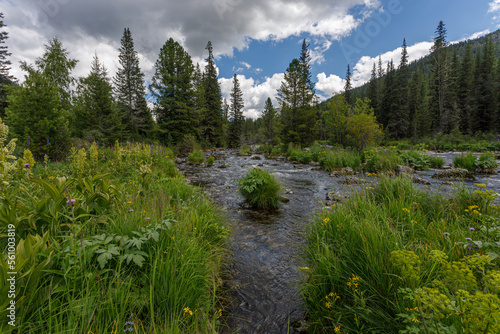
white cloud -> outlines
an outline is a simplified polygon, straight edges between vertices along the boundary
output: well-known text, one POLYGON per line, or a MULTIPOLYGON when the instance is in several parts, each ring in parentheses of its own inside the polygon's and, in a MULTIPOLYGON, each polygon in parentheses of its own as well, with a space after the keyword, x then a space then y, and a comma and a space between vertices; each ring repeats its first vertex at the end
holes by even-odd
POLYGON ((488 12, 493 12, 500 11, 500 0, 494 0, 490 3, 489 4, 489 8, 488 12))
POLYGON ((343 79, 336 75, 331 74, 327 77, 325 73, 320 73, 316 76, 318 80, 316 84, 315 88, 325 94, 317 94, 320 96, 320 100, 324 100, 330 97, 343 91, 345 83, 343 79))
MULTIPOLYGON (((254 118, 260 117, 266 101, 268 97, 271 97, 274 106, 278 108, 278 103, 276 99, 277 90, 280 86, 284 78, 284 73, 276 73, 271 77, 266 77, 263 83, 258 83, 252 78, 247 78, 243 75, 237 75, 237 78, 240 84, 240 87, 243 93, 244 105, 244 116, 254 118)), ((230 102, 230 95, 233 84, 232 82, 232 78, 220 78, 219 81, 223 96, 227 98, 229 104, 230 102)))
POLYGON ((252 68, 251 67, 251 65, 246 62, 242 61, 240 61, 240 64, 244 66, 248 69, 252 68))

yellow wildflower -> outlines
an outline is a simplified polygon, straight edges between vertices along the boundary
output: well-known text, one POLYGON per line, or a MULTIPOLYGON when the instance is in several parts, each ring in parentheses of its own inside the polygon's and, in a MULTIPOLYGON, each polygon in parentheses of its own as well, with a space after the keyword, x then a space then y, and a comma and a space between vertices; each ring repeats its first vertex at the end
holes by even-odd
POLYGON ((419 322, 417 318, 415 316, 412 320, 413 322, 418 323, 419 322))
POLYGON ((327 223, 331 220, 328 218, 326 218, 323 220, 325 224, 326 223, 327 223))

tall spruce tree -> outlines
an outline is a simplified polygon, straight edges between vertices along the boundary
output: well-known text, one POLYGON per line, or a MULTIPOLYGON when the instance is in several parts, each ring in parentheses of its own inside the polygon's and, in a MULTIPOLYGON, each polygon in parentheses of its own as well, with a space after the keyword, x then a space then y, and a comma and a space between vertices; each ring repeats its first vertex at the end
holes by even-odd
POLYGON ((457 86, 457 95, 458 107, 460 111, 460 120, 459 129, 462 134, 471 134, 471 119, 473 103, 473 85, 474 63, 474 59, 473 59, 471 43, 467 41, 464 55, 460 64, 460 69, 457 86))
POLYGON ((377 110, 376 111, 378 104, 378 86, 377 71, 375 62, 374 61, 370 79, 368 83, 367 93, 368 99, 369 97, 371 107, 375 110, 375 115, 378 115, 377 110))
POLYGON ((350 106, 352 106, 353 101, 352 92, 351 73, 350 66, 348 63, 346 74, 344 88, 344 95, 345 99, 350 106))
MULTIPOLYGON (((192 121, 193 129, 193 134, 198 140, 202 140, 202 132, 203 134, 202 122, 206 116, 206 108, 205 93, 204 78, 199 64, 197 62, 195 69, 193 73, 193 103, 194 113, 192 121)), ((224 119, 225 117, 225 123, 227 123, 227 114, 229 107, 225 109, 226 113, 224 119)), ((227 127, 227 124, 224 125, 227 127)))
POLYGON ((431 129, 435 132, 449 132, 451 128, 450 124, 452 124, 451 119, 453 113, 449 77, 449 66, 448 51, 446 37, 447 32, 443 21, 440 21, 435 33, 434 43, 431 49, 432 57, 430 96, 431 129))
POLYGON ((155 71, 150 88, 152 94, 155 99, 155 112, 161 139, 170 143, 178 143, 184 136, 193 132, 193 125, 192 120, 194 115, 193 100, 193 92, 192 81, 194 68, 190 56, 179 43, 170 38, 162 47, 155 65, 155 71))
POLYGON ((76 135, 84 138, 89 141, 96 141, 105 144, 112 144, 117 139, 121 139, 121 126, 114 102, 112 85, 106 69, 100 62, 96 53, 93 59, 90 74, 86 77, 80 78, 77 89, 77 95, 75 101, 73 122, 76 135))
POLYGON ((381 109, 380 115, 377 119, 383 126, 383 128, 387 128, 389 123, 394 117, 393 115, 397 109, 398 103, 397 98, 397 89, 398 91, 396 73, 392 59, 388 64, 385 76, 384 85, 384 89, 382 94, 381 109))
POLYGON ((229 130, 228 143, 230 147, 239 147, 241 143, 241 139, 243 132, 244 119, 243 112, 244 103, 243 100, 243 93, 241 90, 239 82, 237 78, 236 74, 234 74, 233 79, 233 86, 230 95, 231 99, 230 100, 229 118, 230 122, 229 130))
POLYGON ((477 61, 478 63, 476 72, 476 76, 473 120, 473 128, 474 132, 479 131, 486 132, 493 131, 497 120, 496 95, 495 70, 495 61, 494 46, 491 37, 487 37, 486 42, 483 48, 482 56, 477 61))
POLYGON ((223 143, 223 126, 222 103, 221 90, 217 78, 217 73, 214 60, 212 43, 208 41, 206 48, 209 54, 207 60, 206 58, 207 63, 203 77, 205 108, 205 113, 203 119, 202 139, 206 142, 207 145, 214 146, 221 146, 223 143))
POLYGON ((0 13, 0 32, 0 117, 5 117, 5 109, 8 105, 7 100, 8 88, 11 84, 15 82, 15 78, 9 74, 11 62, 7 59, 11 55, 8 51, 8 47, 5 44, 8 37, 8 33, 2 29, 6 26, 3 21, 4 13, 0 13))
POLYGON ((145 89, 144 76, 139 66, 139 60, 138 55, 134 48, 134 44, 129 27, 125 28, 121 41, 121 46, 119 50, 119 67, 113 80, 114 86, 114 92, 119 114, 121 118, 124 129, 124 135, 132 138, 145 137, 151 134, 154 123, 145 98, 145 89))
POLYGON ((302 70, 302 78, 303 84, 301 84, 301 89, 300 93, 303 107, 311 106, 314 101, 315 91, 315 86, 311 79, 312 76, 311 71, 311 64, 310 66, 311 59, 309 47, 309 44, 306 43, 306 39, 304 39, 302 45, 301 53, 299 59, 302 70))
POLYGON ((264 112, 263 110, 262 116, 264 136, 267 142, 273 144, 275 140, 277 133, 277 111, 273 105, 270 97, 268 97, 265 103, 264 112))
POLYGON ((303 67, 298 59, 293 59, 286 71, 284 75, 284 80, 278 90, 278 100, 280 104, 281 112, 282 138, 284 143, 292 143, 304 145, 311 143, 314 139, 314 127, 316 122, 315 118, 316 114, 314 110, 307 101, 303 101, 301 93, 305 88, 306 84, 303 73, 303 67))
POLYGON ((398 70, 396 76, 397 90, 395 90, 396 95, 395 98, 395 108, 390 110, 387 127, 391 137, 399 139, 407 135, 409 124, 408 97, 409 72, 408 65, 408 56, 405 38, 403 41, 401 58, 398 70))
MULTIPOLYGON (((72 101, 72 92, 71 90, 76 81, 74 77, 72 77, 71 73, 77 65, 78 60, 69 57, 69 53, 56 36, 45 45, 45 51, 43 55, 35 61, 35 63, 40 71, 57 86, 58 90, 63 106, 66 110, 70 110, 72 101)), ((23 63, 24 68, 30 67, 23 63)))

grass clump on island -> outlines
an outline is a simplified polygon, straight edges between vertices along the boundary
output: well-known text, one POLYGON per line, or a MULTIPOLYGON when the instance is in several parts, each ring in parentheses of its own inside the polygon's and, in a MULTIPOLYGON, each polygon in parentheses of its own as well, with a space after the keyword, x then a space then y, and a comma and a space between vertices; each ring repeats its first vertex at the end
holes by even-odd
MULTIPOLYGON (((170 150, 158 145, 122 144, 116 143, 113 148, 99 148, 94 144, 88 149, 74 150, 68 162, 46 163, 32 160, 27 152, 16 161, 7 145, 1 142, 3 172, 1 176, 3 184, 0 203, 1 234, 6 236, 8 229, 14 229, 16 234, 16 310, 15 327, 8 325, 6 293, 0 309, 0 331, 20 333, 118 333, 123 332, 146 333, 214 333, 221 314, 218 297, 221 284, 220 271, 227 253, 226 238, 228 232, 217 209, 198 188, 188 185, 175 169, 170 150)), ((9 271, 7 253, 0 256, 0 276, 6 278, 9 271)), ((6 249, 7 238, 1 237, 0 242, 1 249, 6 249)), ((0 290, 5 291, 7 282, 4 278, 0 284, 0 290)))
POLYGON ((500 288, 500 249, 497 244, 500 212, 499 207, 490 205, 497 195, 493 190, 486 190, 484 184, 477 184, 474 191, 459 186, 451 200, 435 193, 427 193, 414 187, 410 180, 402 178, 382 178, 377 186, 353 194, 345 205, 318 212, 308 231, 306 248, 308 267, 304 267, 305 275, 303 290, 311 333, 343 332, 364 333, 500 333, 500 288))
POLYGON ((477 157, 473 153, 463 154, 457 156, 453 159, 453 163, 454 167, 459 168, 463 168, 473 172, 477 171, 483 173, 490 173, 495 172, 497 165, 495 155, 491 152, 487 152, 477 157))
POLYGON ((255 168, 250 171, 242 178, 238 180, 240 193, 244 196, 245 200, 253 207, 259 209, 273 209, 278 207, 279 203, 282 199, 280 192, 282 187, 275 177, 266 170, 255 168))

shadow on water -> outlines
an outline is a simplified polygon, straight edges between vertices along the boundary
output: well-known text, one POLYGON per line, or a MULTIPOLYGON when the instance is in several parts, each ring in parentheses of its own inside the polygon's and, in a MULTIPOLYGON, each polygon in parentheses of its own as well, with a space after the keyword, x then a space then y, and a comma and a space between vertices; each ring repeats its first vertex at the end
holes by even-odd
MULTIPOLYGON (((214 166, 208 167, 179 164, 179 168, 191 183, 202 187, 225 212, 230 221, 232 259, 228 269, 230 279, 226 286, 232 298, 228 311, 223 322, 226 324, 219 329, 221 333, 297 333, 297 322, 303 318, 305 311, 298 284, 303 274, 301 267, 305 266, 300 251, 305 242, 304 235, 306 224, 329 191, 344 193, 348 192, 348 186, 339 185, 340 178, 333 178, 326 172, 307 165, 295 165, 285 161, 270 160, 261 155, 246 157, 237 156, 235 151, 217 151, 218 158, 214 166), (238 190, 237 179, 241 178, 251 169, 257 167, 269 170, 285 187, 285 196, 291 200, 282 204, 278 210, 259 211, 248 208, 238 190)), ((432 182, 429 188, 443 192, 451 192, 453 188, 431 179, 433 171, 419 172, 419 176, 432 182)), ((490 178, 479 178, 478 182, 485 182, 500 193, 500 184, 498 176, 490 178)))

